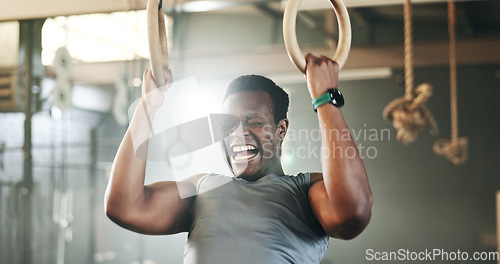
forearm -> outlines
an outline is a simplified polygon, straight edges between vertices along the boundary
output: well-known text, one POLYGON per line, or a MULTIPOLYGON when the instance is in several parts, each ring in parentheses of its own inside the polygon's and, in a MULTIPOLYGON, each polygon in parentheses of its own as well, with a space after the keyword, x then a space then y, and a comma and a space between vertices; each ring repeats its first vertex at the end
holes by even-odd
POLYGON ((335 208, 336 214, 340 221, 362 219, 369 220, 371 212, 372 197, 365 168, 361 159, 357 148, 344 119, 341 109, 330 104, 326 104, 318 108, 318 117, 322 135, 322 156, 321 160, 322 164, 323 179, 331 206, 335 208))
POLYGON ((106 210, 109 214, 116 210, 118 213, 129 212, 128 208, 137 208, 145 199, 145 190, 144 185, 148 144, 151 133, 149 118, 151 121, 154 114, 153 110, 146 111, 147 108, 141 100, 135 111, 132 119, 121 143, 114 160, 109 181, 106 192, 105 199, 106 210))
MULTIPOLYGON (((322 171, 322 181, 311 186, 309 196, 316 216, 327 234, 333 237, 348 239, 354 238, 365 228, 369 221, 371 216, 372 196, 364 166, 354 141, 349 131, 340 108, 328 103, 320 105, 317 109, 319 123, 322 135, 322 151, 321 155, 322 171)), ((306 77, 308 89, 313 100, 324 94, 331 88, 338 88, 338 80, 339 68, 338 64, 323 55, 319 58, 309 53, 306 57, 307 63, 306 77)))

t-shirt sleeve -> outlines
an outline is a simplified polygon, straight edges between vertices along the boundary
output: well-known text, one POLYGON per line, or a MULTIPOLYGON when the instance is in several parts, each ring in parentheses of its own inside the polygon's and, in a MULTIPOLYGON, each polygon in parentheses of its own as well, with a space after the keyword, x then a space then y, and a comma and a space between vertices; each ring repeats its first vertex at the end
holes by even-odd
POLYGON ((325 235, 325 233, 323 229, 314 214, 311 206, 308 193, 311 186, 311 177, 309 172, 303 173, 302 172, 297 174, 296 178, 298 186, 300 186, 301 193, 302 199, 304 203, 303 205, 306 209, 306 213, 308 221, 318 235, 325 235))
POLYGON ((310 174, 309 172, 303 173, 301 172, 297 174, 296 178, 297 184, 300 188, 300 189, 308 198, 308 194, 307 196, 311 183, 311 179, 310 174))

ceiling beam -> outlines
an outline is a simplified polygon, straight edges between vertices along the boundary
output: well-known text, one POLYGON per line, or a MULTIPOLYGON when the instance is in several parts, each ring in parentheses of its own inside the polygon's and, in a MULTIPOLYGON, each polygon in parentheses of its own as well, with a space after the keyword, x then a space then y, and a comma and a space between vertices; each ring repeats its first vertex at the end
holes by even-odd
MULTIPOLYGON (((147 0, 44 0, 12 0, 8 1, 3 1, 0 11, 0 21, 7 21, 31 19, 43 18, 96 13, 104 13, 120 11, 141 10, 146 8, 147 0)), ((201 4, 205 9, 207 5, 212 5, 216 4, 220 9, 223 6, 228 6, 271 2, 268 0, 248 0, 244 1, 238 0, 219 0, 215 1, 205 0, 180 0, 178 6, 181 11, 189 12, 193 8, 198 11, 202 11, 206 9, 199 10, 201 4), (183 10, 183 5, 191 6, 190 9, 185 6, 183 10), (199 7, 193 7, 192 3, 199 7)), ((344 0, 346 7, 362 7, 386 5, 402 5, 405 0, 344 0)), ((325 0, 308 0, 301 4, 300 10, 331 9, 329 1, 325 0)), ((412 0, 413 4, 430 3, 447 2, 447 0, 412 0)), ((286 4, 287 0, 281 0, 283 11, 286 4)), ((463 0, 454 0, 458 2, 463 0)), ((487 0, 478 0, 482 2, 487 0)))
POLYGON ((146 8, 146 0, 71 0, 11 0, 9 1, 2 1, 2 8, 0 8, 0 21, 21 20, 73 15, 97 13, 103 13, 119 11, 126 11, 144 9, 146 8))
MULTIPOLYGON (((9 1, 3 1, 0 11, 0 21, 8 21, 32 19, 74 15, 116 12, 121 11, 142 10, 146 9, 147 0, 53 0, 11 0, 9 1)), ((267 3, 275 1, 279 2, 279 0, 247 0, 243 1, 239 0, 178 0, 174 6, 170 3, 164 3, 164 10, 167 12, 199 12, 217 10, 235 6, 246 5, 250 5, 262 3, 267 3)))
MULTIPOLYGON (((174 73, 183 73, 184 76, 215 77, 233 76, 252 73, 270 75, 274 74, 298 72, 292 64, 283 48, 279 47, 264 51, 223 52, 219 53, 213 52, 193 52, 185 51, 183 58, 171 51, 170 64, 174 73)), ((376 68, 387 67, 395 69, 403 69, 403 46, 369 47, 353 47, 344 69, 376 68)), ((479 65, 500 63, 500 52, 490 52, 500 46, 500 38, 493 39, 480 39, 468 41, 461 41, 457 43, 457 64, 462 65, 479 65)), ((114 84, 119 68, 125 62, 111 62, 109 63, 91 63, 74 65, 73 70, 72 81, 96 85, 103 84, 114 84)), ((438 43, 414 43, 414 65, 418 68, 426 67, 445 66, 449 63, 447 41, 438 43)), ((317 55, 334 53, 323 47, 302 47, 304 52, 311 52, 317 55)))

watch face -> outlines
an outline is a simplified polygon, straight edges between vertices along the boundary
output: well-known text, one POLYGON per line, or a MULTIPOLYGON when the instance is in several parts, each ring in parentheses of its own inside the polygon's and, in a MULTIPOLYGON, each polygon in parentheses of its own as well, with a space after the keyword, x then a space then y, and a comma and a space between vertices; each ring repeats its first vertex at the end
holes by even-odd
POLYGON ((344 104, 344 99, 342 93, 337 89, 331 89, 330 91, 330 95, 332 104, 333 104, 338 107, 342 107, 344 104))

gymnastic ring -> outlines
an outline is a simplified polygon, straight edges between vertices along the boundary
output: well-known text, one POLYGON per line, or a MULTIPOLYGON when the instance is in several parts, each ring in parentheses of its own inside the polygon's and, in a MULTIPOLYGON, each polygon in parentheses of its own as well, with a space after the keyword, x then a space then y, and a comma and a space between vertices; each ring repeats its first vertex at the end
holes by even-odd
MULTIPOLYGON (((301 72, 305 73, 306 65, 306 60, 298 44, 296 34, 296 19, 301 0, 288 0, 283 19, 283 32, 285 45, 290 59, 301 72)), ((350 21, 348 12, 342 0, 329 0, 336 14, 339 27, 339 33, 337 49, 332 59, 337 62, 340 69, 344 66, 350 51, 352 35, 350 21)))
POLYGON ((148 0, 147 5, 147 17, 148 37, 150 56, 150 61, 153 77, 159 87, 166 84, 167 80, 165 73, 165 71, 168 67, 168 60, 167 39, 166 32, 163 9, 158 0, 148 0))

